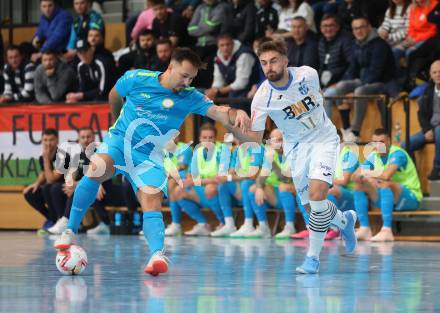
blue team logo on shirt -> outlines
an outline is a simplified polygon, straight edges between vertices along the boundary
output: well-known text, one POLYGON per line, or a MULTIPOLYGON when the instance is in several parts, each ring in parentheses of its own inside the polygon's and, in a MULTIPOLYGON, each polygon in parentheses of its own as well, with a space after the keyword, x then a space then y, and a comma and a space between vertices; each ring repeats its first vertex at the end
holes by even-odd
POLYGON ((299 92, 303 95, 307 95, 309 91, 309 89, 307 85, 305 83, 305 77, 304 77, 299 84, 299 89, 298 87, 299 92))

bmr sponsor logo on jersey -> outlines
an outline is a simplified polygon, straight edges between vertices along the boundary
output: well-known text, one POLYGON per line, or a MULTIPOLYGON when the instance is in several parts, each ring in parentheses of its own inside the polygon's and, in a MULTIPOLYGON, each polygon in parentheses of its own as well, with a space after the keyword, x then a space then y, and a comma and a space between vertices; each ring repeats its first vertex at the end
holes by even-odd
POLYGON ((299 119, 303 114, 308 112, 317 106, 310 96, 308 96, 304 98, 304 99, 282 109, 286 114, 285 118, 283 119, 291 119, 295 118, 299 119))

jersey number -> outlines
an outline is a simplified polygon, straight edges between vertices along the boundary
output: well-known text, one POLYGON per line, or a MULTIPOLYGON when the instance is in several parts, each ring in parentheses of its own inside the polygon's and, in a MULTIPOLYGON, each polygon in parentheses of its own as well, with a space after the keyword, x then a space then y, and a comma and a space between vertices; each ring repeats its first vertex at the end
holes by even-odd
POLYGON ((311 117, 309 117, 301 119, 301 123, 308 129, 312 129, 316 127, 316 125, 312 119, 311 117))

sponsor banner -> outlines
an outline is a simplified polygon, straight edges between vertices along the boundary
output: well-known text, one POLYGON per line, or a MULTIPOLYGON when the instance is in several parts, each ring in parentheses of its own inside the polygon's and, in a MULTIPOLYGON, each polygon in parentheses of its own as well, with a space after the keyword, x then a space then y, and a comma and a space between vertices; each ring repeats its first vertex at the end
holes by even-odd
POLYGON ((111 116, 108 104, 56 104, 52 105, 23 105, 0 107, 0 185, 27 185, 34 181, 40 171, 39 159, 42 149, 41 145, 42 129, 53 128, 59 130, 59 143, 68 142, 75 142, 77 138, 77 129, 84 127, 91 127, 96 133, 95 141, 102 141, 111 123, 111 116))

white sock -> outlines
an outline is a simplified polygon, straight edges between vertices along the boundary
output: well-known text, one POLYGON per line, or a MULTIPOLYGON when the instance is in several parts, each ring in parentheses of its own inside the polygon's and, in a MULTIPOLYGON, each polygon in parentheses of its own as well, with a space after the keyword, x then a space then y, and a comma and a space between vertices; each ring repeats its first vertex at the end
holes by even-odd
POLYGON ((332 224, 336 226, 340 229, 345 229, 345 228, 347 224, 347 220, 343 212, 338 209, 337 208, 333 202, 327 200, 330 208, 336 210, 336 213, 334 217, 331 221, 332 224))
POLYGON ((244 226, 249 227, 253 227, 253 219, 251 218, 246 218, 244 221, 244 226))
POLYGON ((334 217, 335 211, 337 209, 330 208, 327 200, 318 201, 314 201, 310 200, 311 213, 310 216, 308 228, 309 230, 309 248, 306 256, 311 256, 315 257, 319 259, 320 252, 321 252, 324 241, 325 236, 331 221, 334 217))
POLYGON ((286 222, 285 227, 294 228, 294 223, 292 222, 286 222))
POLYGON ((225 217, 225 227, 231 227, 231 228, 235 226, 234 221, 235 220, 231 217, 225 217))
POLYGON ((263 228, 267 228, 268 226, 267 227, 267 222, 265 221, 261 221, 263 222, 259 222, 259 226, 263 228))
POLYGON ((326 232, 319 232, 313 231, 309 229, 309 248, 307 254, 308 257, 312 256, 317 258, 318 259, 324 243, 324 239, 326 234, 326 232))

